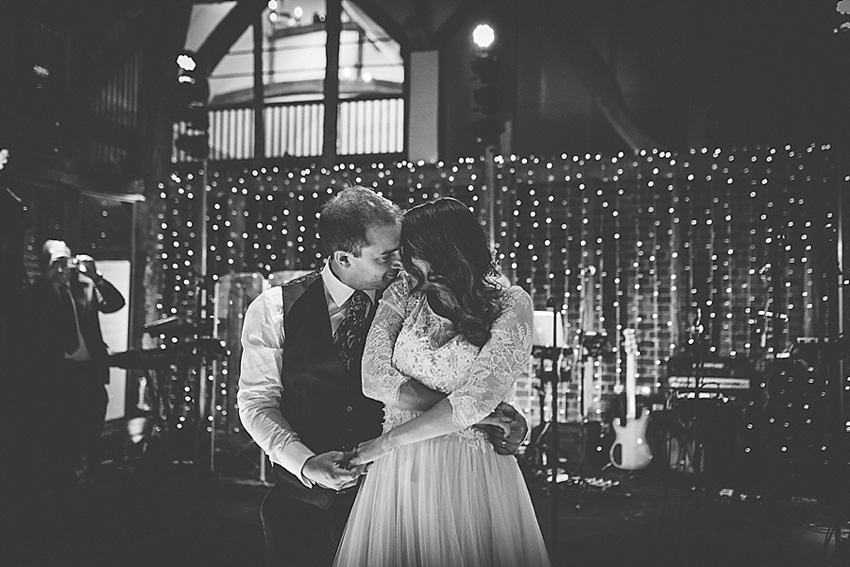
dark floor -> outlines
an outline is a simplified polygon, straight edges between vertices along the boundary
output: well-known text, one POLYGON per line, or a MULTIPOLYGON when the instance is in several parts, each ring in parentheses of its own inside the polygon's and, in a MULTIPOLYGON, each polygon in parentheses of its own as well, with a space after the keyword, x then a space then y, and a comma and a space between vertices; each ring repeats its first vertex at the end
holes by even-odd
MULTIPOLYGON (((830 526, 842 524, 838 516, 845 509, 832 499, 790 494, 742 493, 739 487, 717 485, 711 477, 647 470, 630 475, 610 468, 589 473, 583 485, 577 478, 561 483, 555 522, 551 513, 555 499, 529 476, 540 525, 556 565, 576 567, 619 566, 761 566, 794 567, 850 565, 847 523, 838 555, 830 526)), ((208 467, 174 463, 136 456, 106 462, 90 475, 90 482, 67 492, 48 490, 35 484, 7 488, 0 530, 1 566, 87 567, 162 566, 244 567, 261 566, 262 535, 258 508, 267 488, 250 468, 220 457, 218 467, 229 471, 212 473, 208 467)))

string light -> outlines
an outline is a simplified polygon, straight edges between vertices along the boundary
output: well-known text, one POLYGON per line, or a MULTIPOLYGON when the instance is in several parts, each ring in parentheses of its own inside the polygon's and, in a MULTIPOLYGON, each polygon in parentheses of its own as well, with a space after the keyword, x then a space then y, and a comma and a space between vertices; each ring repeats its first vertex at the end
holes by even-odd
MULTIPOLYGON (((777 354, 777 349, 823 325, 816 317, 833 298, 812 259, 833 217, 814 215, 810 206, 821 187, 848 186, 848 179, 830 177, 829 149, 758 148, 750 149, 699 148, 684 154, 649 151, 634 154, 539 157, 500 156, 496 161, 494 188, 496 253, 508 278, 531 292, 537 309, 550 297, 563 297, 566 333, 575 334, 582 294, 592 294, 592 318, 618 342, 624 324, 645 332, 638 366, 645 385, 656 389, 665 384, 665 359, 689 348, 688 326, 697 307, 703 308, 713 355, 756 359, 777 354), (761 348, 764 298, 776 291, 775 311, 785 324, 765 353, 761 348), (579 289, 581 267, 596 265, 599 278, 592 289, 579 289), (770 260, 780 278, 769 286, 759 279, 759 269, 770 260), (775 258, 770 257, 770 247, 782 241, 775 258)), ((241 281, 259 273, 260 281, 285 272, 314 269, 322 264, 315 222, 323 204, 343 187, 358 183, 376 189, 406 208, 437 196, 455 195, 484 217, 485 162, 463 157, 455 162, 342 165, 326 170, 316 168, 209 171, 208 274, 213 281, 241 281)), ((179 171, 158 189, 164 208, 155 215, 157 233, 151 262, 158 265, 159 283, 150 293, 159 315, 195 316, 198 297, 201 171, 179 171)), ((755 457, 759 423, 769 418, 786 432, 818 423, 819 404, 793 404, 794 418, 756 413, 748 404, 746 453, 755 457)), ((235 403, 236 359, 224 362, 216 379, 218 421, 210 425, 236 431, 239 427, 235 403)), ((592 419, 608 420, 610 391, 622 372, 620 357, 606 356, 595 362, 592 419)), ((117 213, 102 207, 92 241, 109 242, 117 213)), ((576 419, 578 391, 571 387, 558 411, 567 420, 576 419)), ((820 378, 805 369, 802 380, 818 397, 827 390, 820 378)), ((766 447, 789 461, 796 450, 786 442, 766 447)))

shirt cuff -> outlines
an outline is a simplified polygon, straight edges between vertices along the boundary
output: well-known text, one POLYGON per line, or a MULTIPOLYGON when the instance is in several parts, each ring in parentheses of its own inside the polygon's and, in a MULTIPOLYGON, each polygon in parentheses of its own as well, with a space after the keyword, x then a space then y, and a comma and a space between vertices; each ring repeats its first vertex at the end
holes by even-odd
POLYGON ((291 441, 284 449, 281 453, 279 464, 303 483, 307 488, 312 488, 313 482, 303 477, 302 473, 304 462, 316 454, 299 441, 291 441))

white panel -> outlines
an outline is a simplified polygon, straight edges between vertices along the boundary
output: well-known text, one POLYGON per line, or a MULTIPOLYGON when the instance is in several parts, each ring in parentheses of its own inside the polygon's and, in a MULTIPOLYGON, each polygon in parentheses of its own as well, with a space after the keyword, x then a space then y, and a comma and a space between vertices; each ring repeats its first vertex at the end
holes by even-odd
MULTIPOLYGON (((115 313, 107 314, 100 313, 100 320, 103 337, 110 353, 122 352, 128 350, 129 322, 129 308, 131 269, 131 262, 124 260, 96 261, 98 269, 104 274, 104 278, 117 288, 123 295, 127 303, 124 307, 115 313)), ((126 370, 118 368, 110 368, 110 381, 106 388, 109 397, 106 414, 106 421, 123 418, 125 414, 126 370)))
POLYGON ((436 162, 438 158, 438 110, 439 88, 439 60, 437 51, 420 51, 411 53, 410 72, 410 107, 408 137, 409 159, 414 162, 421 160, 428 162, 436 162))
POLYGON ((551 311, 534 311, 533 316, 534 329, 533 330, 533 344, 539 346, 551 347, 555 342, 555 335, 557 335, 557 346, 562 347, 566 346, 566 342, 564 333, 563 318, 562 314, 558 313, 557 320, 551 311))

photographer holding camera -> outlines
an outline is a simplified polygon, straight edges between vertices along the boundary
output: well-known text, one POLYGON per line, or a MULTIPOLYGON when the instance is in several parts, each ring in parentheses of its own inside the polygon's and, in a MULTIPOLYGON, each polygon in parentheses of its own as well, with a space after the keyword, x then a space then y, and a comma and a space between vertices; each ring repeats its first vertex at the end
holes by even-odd
POLYGON ((109 379, 109 366, 107 348, 103 340, 98 313, 113 313, 125 306, 125 299, 115 287, 103 278, 91 256, 83 255, 72 256, 70 248, 62 240, 48 240, 43 244, 41 260, 42 275, 25 291, 21 309, 18 357, 18 375, 28 381, 36 401, 33 426, 39 428, 39 441, 43 471, 48 475, 46 481, 60 489, 82 483, 86 456, 96 447, 104 427, 107 398, 105 386, 109 379))

